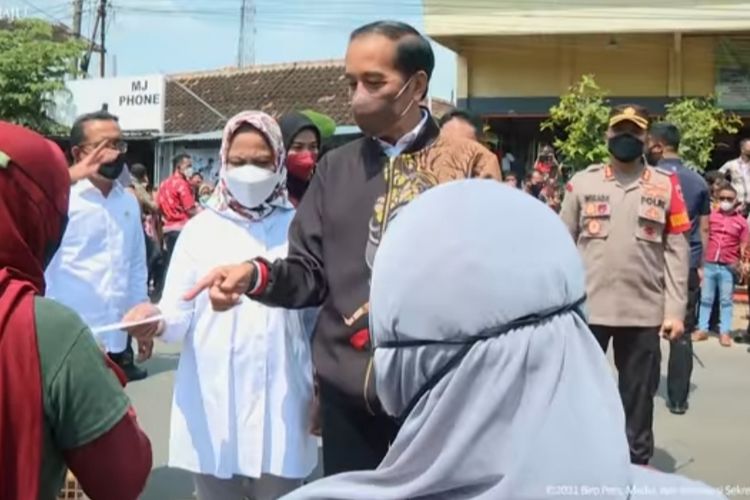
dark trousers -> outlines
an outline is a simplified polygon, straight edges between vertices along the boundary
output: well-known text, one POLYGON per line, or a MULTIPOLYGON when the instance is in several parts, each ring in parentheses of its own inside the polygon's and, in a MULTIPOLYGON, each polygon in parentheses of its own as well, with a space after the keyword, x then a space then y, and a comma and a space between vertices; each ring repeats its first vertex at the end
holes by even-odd
POLYGON ((164 243, 165 247, 165 251, 159 260, 158 272, 154 280, 154 294, 155 298, 160 298, 162 293, 164 284, 171 259, 180 231, 168 231, 163 234, 164 243))
POLYGON ((688 301, 685 320, 685 333, 681 338, 670 343, 667 383, 668 398, 670 403, 677 406, 686 406, 688 399, 691 375, 693 368, 693 357, 692 334, 696 328, 701 289, 700 279, 696 268, 690 270, 688 285, 688 301))
POLYGON ((346 395, 330 384, 320 379, 320 390, 322 414, 322 431, 324 476, 330 476, 339 473, 360 470, 373 470, 378 466, 386 454, 398 431, 396 423, 385 414, 372 415, 360 405, 355 405, 350 396, 346 395))
POLYGON ((644 465, 648 463, 654 453, 653 422, 654 397, 658 389, 660 377, 660 363, 661 359, 659 331, 661 327, 614 327, 591 325, 591 330, 602 348, 606 353, 610 338, 613 342, 615 364, 618 371, 618 386, 626 417, 626 433, 630 448, 631 463, 644 465))

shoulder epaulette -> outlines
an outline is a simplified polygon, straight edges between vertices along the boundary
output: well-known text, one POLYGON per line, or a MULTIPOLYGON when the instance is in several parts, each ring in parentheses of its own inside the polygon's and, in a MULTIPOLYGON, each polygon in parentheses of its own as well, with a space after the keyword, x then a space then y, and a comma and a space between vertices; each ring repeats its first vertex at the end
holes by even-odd
POLYGON ((589 166, 583 171, 588 172, 595 172, 600 170, 605 167, 604 166, 603 164, 594 164, 589 166))

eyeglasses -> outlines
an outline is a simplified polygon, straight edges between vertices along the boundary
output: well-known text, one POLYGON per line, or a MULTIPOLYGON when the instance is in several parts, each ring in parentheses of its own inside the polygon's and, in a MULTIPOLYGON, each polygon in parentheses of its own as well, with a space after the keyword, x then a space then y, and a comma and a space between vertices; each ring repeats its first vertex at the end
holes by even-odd
MULTIPOLYGON (((108 141, 105 147, 108 149, 118 150, 121 153, 126 153, 128 149, 127 142, 120 140, 114 142, 108 141)), ((84 143, 80 145, 81 148, 88 149, 92 149, 100 145, 101 143, 84 143)))

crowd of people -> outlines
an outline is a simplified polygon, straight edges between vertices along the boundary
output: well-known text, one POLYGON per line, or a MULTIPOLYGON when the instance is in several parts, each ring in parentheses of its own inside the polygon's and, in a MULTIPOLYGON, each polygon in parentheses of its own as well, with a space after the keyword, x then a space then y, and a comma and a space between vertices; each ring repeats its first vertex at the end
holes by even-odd
POLYGON ((81 116, 71 129, 71 168, 55 144, 24 128, 0 121, 0 500, 54 498, 68 467, 91 498, 132 500, 140 495, 151 468, 151 448, 121 385, 147 376, 134 362, 150 358, 156 341, 181 344, 169 431, 169 465, 192 473, 198 499, 264 499, 545 498, 565 494, 564 487, 597 488, 600 498, 660 497, 667 491, 681 498, 725 498, 705 484, 652 470, 654 398, 660 377, 660 336, 670 340, 668 405, 675 415, 687 412, 694 340, 707 339, 712 308, 717 300, 719 343, 731 346, 732 293, 738 277, 748 274, 748 222, 750 167, 750 141, 743 141, 741 158, 722 168, 712 186, 680 162, 680 131, 671 124, 652 124, 645 108, 628 104, 612 109, 606 137, 610 159, 567 178, 551 146, 543 147, 528 179, 518 179, 483 142, 482 122, 465 110, 447 114, 438 124, 423 103, 436 62, 428 40, 409 25, 381 20, 353 31, 345 54, 352 113, 364 136, 319 157, 322 133, 303 113, 290 113, 279 120, 254 109, 237 114, 225 124, 216 186, 206 186, 187 154, 174 157, 172 175, 155 190, 143 165, 132 165, 123 183, 127 147, 115 116, 102 111, 81 116), (322 439, 324 479, 304 485, 318 462, 318 435, 322 439), (615 385, 605 355, 611 340, 619 381, 615 385))

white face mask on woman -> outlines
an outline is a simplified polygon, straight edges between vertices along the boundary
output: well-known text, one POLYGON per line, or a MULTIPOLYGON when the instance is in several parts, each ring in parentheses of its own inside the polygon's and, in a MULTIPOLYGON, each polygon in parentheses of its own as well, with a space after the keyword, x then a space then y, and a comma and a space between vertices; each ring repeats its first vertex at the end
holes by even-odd
POLYGON ((247 208, 254 208, 259 206, 266 202, 276 189, 279 183, 279 174, 270 170, 252 165, 244 165, 246 166, 234 167, 227 171, 225 178, 228 190, 235 199, 242 205, 247 208))

